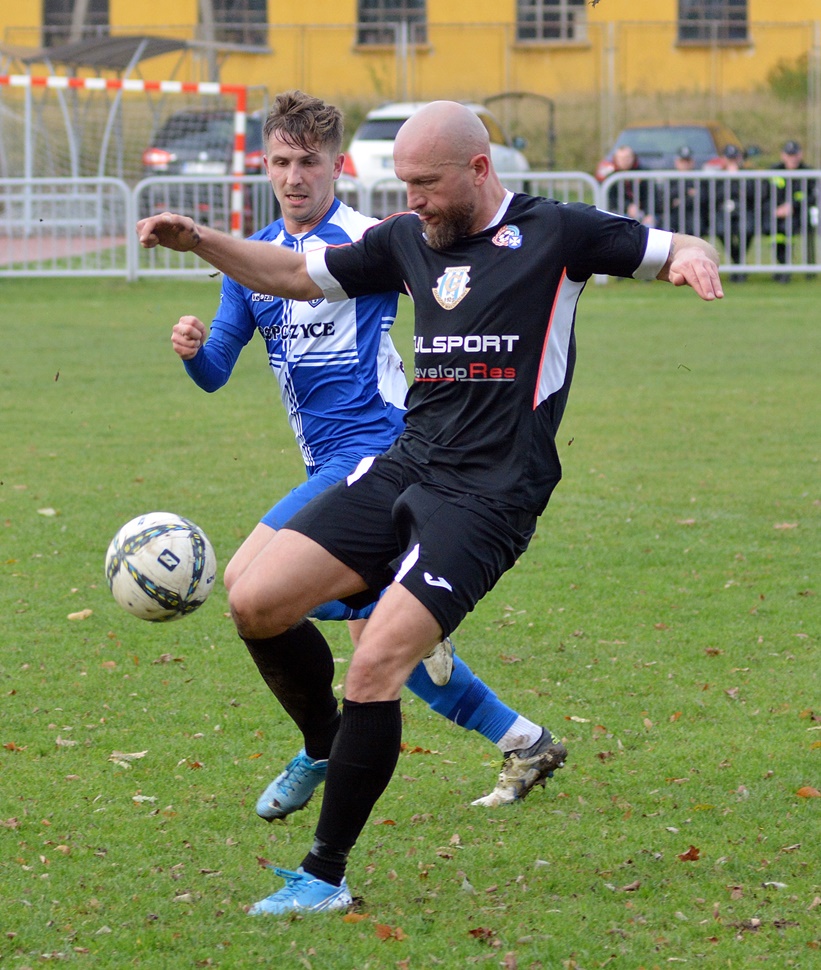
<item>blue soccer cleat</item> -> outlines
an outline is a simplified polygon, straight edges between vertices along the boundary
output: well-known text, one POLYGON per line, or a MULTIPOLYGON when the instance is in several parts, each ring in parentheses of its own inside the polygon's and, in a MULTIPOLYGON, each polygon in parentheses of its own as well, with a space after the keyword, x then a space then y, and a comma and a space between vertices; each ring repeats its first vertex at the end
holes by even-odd
POLYGON ((325 779, 328 761, 311 759, 303 748, 289 763, 285 768, 268 786, 259 798, 256 805, 256 812, 262 818, 268 821, 285 817, 293 812, 303 809, 309 802, 315 790, 325 779))
POLYGON ((345 909, 351 904, 352 898, 344 878, 340 886, 335 886, 307 873, 301 867, 295 872, 279 868, 273 868, 274 873, 285 880, 285 886, 275 893, 252 905, 248 911, 249 915, 280 915, 296 912, 321 912, 345 909))

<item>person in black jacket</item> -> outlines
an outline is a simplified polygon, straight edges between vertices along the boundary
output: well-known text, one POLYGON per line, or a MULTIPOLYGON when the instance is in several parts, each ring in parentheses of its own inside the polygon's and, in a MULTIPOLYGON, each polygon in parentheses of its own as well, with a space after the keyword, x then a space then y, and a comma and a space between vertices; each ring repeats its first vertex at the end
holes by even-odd
MULTIPOLYGON (((773 165, 774 169, 784 171, 785 175, 774 177, 771 182, 774 225, 773 232, 776 262, 784 266, 791 261, 790 240, 796 235, 806 240, 806 258, 809 263, 815 263, 815 238, 818 222, 818 192, 817 181, 798 173, 808 170, 808 166, 804 163, 801 145, 792 139, 783 145, 780 163, 773 165)), ((779 273, 774 276, 775 281, 786 283, 790 281, 790 274, 779 273)))
MULTIPOLYGON (((654 225, 652 215, 649 211, 649 182, 639 174, 639 177, 618 182, 609 189, 607 199, 607 207, 609 211, 625 214, 646 225, 654 225)), ((627 171, 641 173, 643 169, 633 148, 627 145, 618 145, 613 154, 614 172, 627 171)))
POLYGON ((678 150, 674 163, 678 178, 670 179, 670 223, 669 228, 673 231, 699 236, 706 232, 706 222, 703 212, 703 201, 707 199, 703 184, 698 180, 686 177, 687 173, 692 172, 695 167, 694 155, 689 145, 683 145, 678 150))
MULTIPOLYGON (((730 178, 722 181, 717 185, 716 200, 716 230, 734 266, 743 266, 746 261, 746 253, 755 230, 754 182, 750 180, 730 178)), ((741 149, 732 144, 725 147, 723 154, 724 168, 725 172, 740 172, 744 164, 744 155, 741 149)), ((746 274, 737 272, 730 275, 730 279, 740 283, 746 280, 746 274)))

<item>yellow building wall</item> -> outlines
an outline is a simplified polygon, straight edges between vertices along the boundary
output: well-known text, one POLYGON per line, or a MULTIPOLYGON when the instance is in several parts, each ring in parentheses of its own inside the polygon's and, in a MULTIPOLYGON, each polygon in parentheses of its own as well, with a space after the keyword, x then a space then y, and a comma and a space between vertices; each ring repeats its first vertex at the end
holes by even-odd
POLYGON ((164 25, 181 25, 189 28, 198 22, 198 0, 170 0, 164 3, 153 0, 109 0, 109 14, 112 31, 127 33, 132 28, 138 28, 141 33, 146 28, 145 33, 156 33, 166 35, 164 25))
MULTIPOLYGON (((749 0, 749 43, 736 46, 678 46, 676 39, 677 0, 601 0, 596 6, 586 5, 587 37, 572 44, 516 44, 514 0, 427 0, 428 43, 402 53, 393 47, 365 48, 356 46, 356 0, 317 0, 310 4, 288 4, 269 0, 268 54, 231 53, 218 58, 220 79, 225 83, 263 86, 271 91, 298 86, 325 97, 355 99, 365 104, 396 98, 481 98, 506 90, 533 91, 553 97, 570 93, 588 94, 608 90, 630 93, 721 90, 725 92, 753 90, 779 61, 794 62, 821 42, 821 0, 749 0)), ((197 36, 197 0, 110 0, 111 33, 148 33, 192 40, 197 36)), ((0 4, 0 41, 38 47, 42 0, 0 4)), ((185 56, 171 55, 142 62, 138 74, 149 79, 206 80, 212 60, 202 51, 185 56)))

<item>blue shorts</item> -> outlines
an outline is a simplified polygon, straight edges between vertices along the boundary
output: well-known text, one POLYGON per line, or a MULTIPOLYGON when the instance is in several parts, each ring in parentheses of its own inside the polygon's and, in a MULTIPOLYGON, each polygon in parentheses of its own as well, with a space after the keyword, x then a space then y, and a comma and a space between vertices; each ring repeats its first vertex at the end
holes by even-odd
POLYGON ((261 519, 262 523, 276 530, 281 529, 290 518, 313 498, 332 485, 344 478, 353 471, 364 456, 360 453, 340 453, 319 467, 307 468, 308 479, 293 489, 275 504, 261 519))

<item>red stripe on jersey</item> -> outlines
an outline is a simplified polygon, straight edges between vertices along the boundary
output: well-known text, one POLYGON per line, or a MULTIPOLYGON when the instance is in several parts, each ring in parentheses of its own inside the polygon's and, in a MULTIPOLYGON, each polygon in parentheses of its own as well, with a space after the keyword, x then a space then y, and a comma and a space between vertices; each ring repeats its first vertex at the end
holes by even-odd
POLYGON ((566 377, 568 352, 573 320, 580 295, 584 288, 584 284, 569 280, 563 269, 551 309, 544 341, 533 399, 533 410, 563 386, 566 377))
POLYGON ((533 408, 534 411, 544 398, 540 398, 540 391, 542 380, 542 376, 549 347, 549 339, 555 313, 561 289, 566 276, 566 271, 564 268, 562 274, 554 299, 549 317, 543 345, 537 377, 536 385, 534 389, 533 408))

